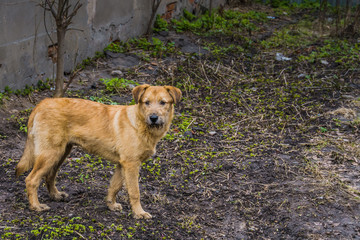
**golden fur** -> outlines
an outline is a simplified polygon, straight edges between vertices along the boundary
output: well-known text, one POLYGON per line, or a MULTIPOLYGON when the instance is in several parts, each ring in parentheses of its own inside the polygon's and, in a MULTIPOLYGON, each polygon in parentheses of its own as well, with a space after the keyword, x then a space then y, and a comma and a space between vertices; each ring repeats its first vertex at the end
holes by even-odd
POLYGON ((28 126, 28 136, 23 156, 15 169, 18 176, 33 167, 29 175, 25 179, 30 209, 38 211, 48 210, 49 206, 39 203, 37 191, 43 177, 51 197, 56 200, 60 200, 69 196, 64 192, 59 192, 55 185, 57 171, 70 152, 73 145, 79 145, 89 152, 103 157, 117 165, 116 169, 110 183, 106 200, 109 210, 122 210, 121 204, 116 203, 116 196, 125 181, 129 197, 131 207, 135 218, 151 218, 151 215, 143 210, 140 201, 138 180, 141 163, 154 154, 157 142, 165 135, 169 128, 173 117, 174 109, 173 105, 181 99, 181 91, 175 87, 167 86, 156 86, 143 85, 133 88, 133 96, 137 104, 130 106, 123 106, 105 105, 100 103, 79 99, 63 98, 45 99, 36 106, 29 117, 28 126))

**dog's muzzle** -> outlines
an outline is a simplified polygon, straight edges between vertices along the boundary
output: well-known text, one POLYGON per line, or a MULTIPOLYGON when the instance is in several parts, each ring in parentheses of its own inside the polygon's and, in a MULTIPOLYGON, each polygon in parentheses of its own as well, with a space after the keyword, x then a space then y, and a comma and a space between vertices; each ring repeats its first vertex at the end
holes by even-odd
POLYGON ((150 122, 153 124, 156 124, 158 121, 159 117, 157 115, 153 114, 154 115, 150 115, 149 120, 150 118, 150 122))
POLYGON ((160 118, 155 114, 153 114, 148 117, 148 121, 147 121, 149 126, 152 127, 160 127, 162 126, 162 122, 160 118))

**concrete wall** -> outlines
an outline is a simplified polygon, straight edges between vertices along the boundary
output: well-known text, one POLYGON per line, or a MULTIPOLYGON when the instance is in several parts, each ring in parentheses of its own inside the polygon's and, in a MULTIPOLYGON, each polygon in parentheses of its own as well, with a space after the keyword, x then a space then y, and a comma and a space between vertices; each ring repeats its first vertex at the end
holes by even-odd
MULTIPOLYGON (((44 10, 36 4, 42 0, 0 0, 0 91, 6 86, 15 89, 22 88, 26 85, 36 84, 39 80, 54 77, 56 67, 48 56, 48 47, 56 41, 55 23, 48 11, 44 17, 44 10), (46 28, 43 23, 45 18, 46 28)), ((66 39, 65 71, 69 72, 84 59, 94 55, 96 51, 102 51, 105 46, 114 40, 125 40, 145 33, 151 13, 151 0, 81 0, 82 7, 74 18, 71 26, 72 30, 67 32, 66 39)), ((208 7, 210 0, 162 0, 157 14, 169 13, 175 17, 180 15, 183 9, 193 10, 200 4, 208 7)), ((224 0, 213 0, 213 8, 226 1, 224 0)))

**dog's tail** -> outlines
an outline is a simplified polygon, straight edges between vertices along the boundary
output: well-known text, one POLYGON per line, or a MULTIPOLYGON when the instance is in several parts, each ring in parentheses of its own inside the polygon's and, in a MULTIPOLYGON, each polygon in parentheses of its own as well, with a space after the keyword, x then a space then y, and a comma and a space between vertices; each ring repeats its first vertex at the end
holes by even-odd
POLYGON ((34 111, 30 114, 28 124, 28 134, 25 146, 24 152, 17 166, 16 165, 15 173, 16 177, 20 177, 19 176, 33 167, 35 161, 34 152, 34 138, 32 134, 31 134, 33 126, 35 115, 36 115, 34 111))
POLYGON ((33 150, 34 146, 33 139, 30 137, 28 137, 25 147, 23 155, 20 160, 17 166, 15 171, 16 177, 18 177, 25 172, 32 168, 34 164, 34 157, 33 150))

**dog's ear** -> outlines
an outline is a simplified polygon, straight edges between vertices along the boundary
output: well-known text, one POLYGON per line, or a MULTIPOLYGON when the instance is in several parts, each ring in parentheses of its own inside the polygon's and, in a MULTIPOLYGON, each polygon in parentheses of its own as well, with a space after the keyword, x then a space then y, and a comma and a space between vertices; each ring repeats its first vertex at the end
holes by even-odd
POLYGON ((136 86, 132 91, 133 97, 136 103, 137 104, 140 100, 146 89, 150 87, 151 86, 147 84, 143 84, 143 85, 136 86))
POLYGON ((182 96, 182 94, 181 90, 175 87, 171 86, 164 86, 165 88, 169 93, 173 100, 174 105, 175 104, 179 102, 182 96))

